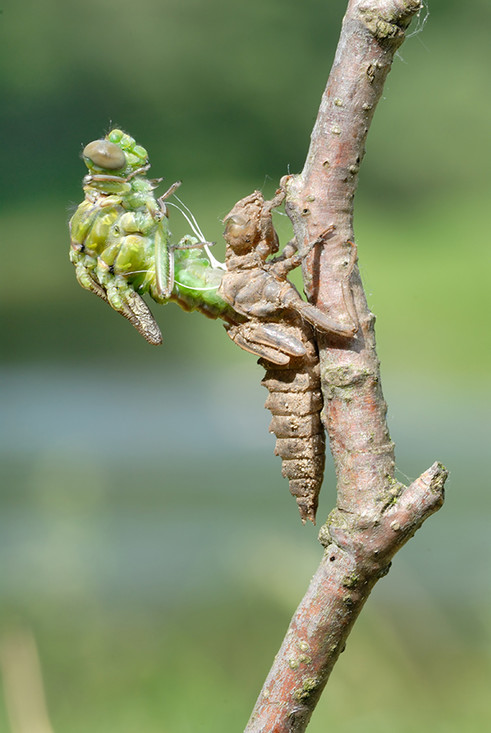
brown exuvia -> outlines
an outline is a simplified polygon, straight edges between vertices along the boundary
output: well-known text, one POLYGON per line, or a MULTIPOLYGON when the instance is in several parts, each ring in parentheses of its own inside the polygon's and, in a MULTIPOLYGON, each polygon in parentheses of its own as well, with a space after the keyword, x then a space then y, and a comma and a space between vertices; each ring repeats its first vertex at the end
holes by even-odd
MULTIPOLYGON (((319 362, 314 330, 345 339, 354 336, 357 328, 340 325, 314 306, 304 301, 296 289, 287 279, 288 272, 301 264, 302 259, 316 243, 300 253, 294 242, 287 244, 279 256, 272 257, 279 249, 278 238, 272 223, 272 210, 282 202, 284 195, 281 191, 272 201, 264 201, 262 194, 257 191, 237 203, 225 219, 226 269, 218 292, 244 319, 243 323, 225 325, 228 335, 242 348, 261 357, 259 362, 267 371, 262 382, 269 392, 265 406, 273 413, 270 429, 277 437, 275 453, 282 458, 282 473, 289 481, 290 491, 296 499, 303 523, 308 519, 314 523, 325 463, 325 433, 320 417, 323 403, 320 385, 319 362)), ((329 227, 319 241, 328 238, 333 229, 329 227)))

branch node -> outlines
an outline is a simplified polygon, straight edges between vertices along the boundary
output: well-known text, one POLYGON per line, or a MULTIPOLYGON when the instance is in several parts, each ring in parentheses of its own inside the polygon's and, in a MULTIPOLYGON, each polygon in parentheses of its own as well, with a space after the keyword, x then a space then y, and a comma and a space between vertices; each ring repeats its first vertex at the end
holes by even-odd
POLYGON ((395 40, 398 45, 403 42, 405 34, 405 30, 409 24, 414 14, 422 8, 422 3, 418 0, 387 0, 384 7, 383 3, 376 4, 371 0, 367 0, 367 2, 359 7, 359 17, 361 21, 372 35, 379 41, 388 41, 395 40))

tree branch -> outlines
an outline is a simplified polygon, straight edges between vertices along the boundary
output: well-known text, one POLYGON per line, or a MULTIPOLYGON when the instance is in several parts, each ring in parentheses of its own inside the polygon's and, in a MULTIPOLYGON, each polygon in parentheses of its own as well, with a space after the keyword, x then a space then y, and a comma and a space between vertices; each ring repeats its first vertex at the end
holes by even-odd
POLYGON ((369 310, 357 267, 352 267, 353 241, 353 201, 368 129, 396 50, 404 40, 404 31, 421 6, 419 0, 349 0, 337 52, 311 138, 311 144, 302 174, 285 178, 287 214, 291 217, 299 249, 318 239, 319 243, 305 261, 304 278, 308 298, 337 322, 349 324, 355 318, 360 329, 348 347, 325 337, 319 339, 325 424, 337 473, 337 505, 320 531, 320 539, 325 548, 324 556, 307 592, 295 614, 248 723, 245 733, 300 733, 305 730, 315 706, 356 619, 376 581, 388 572, 393 555, 443 502, 443 488, 448 471, 437 462, 407 488, 394 479, 394 446, 390 439, 375 347, 374 316, 369 310), (322 241, 321 233, 333 224, 335 235, 322 241))

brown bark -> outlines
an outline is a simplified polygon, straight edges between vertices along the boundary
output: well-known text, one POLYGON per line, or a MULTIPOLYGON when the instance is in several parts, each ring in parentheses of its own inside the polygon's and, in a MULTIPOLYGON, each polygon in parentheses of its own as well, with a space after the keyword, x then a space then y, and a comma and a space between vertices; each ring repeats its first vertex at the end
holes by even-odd
POLYGON ((307 592, 295 614, 248 723, 246 733, 299 733, 305 730, 333 666, 344 647, 351 628, 376 581, 388 571, 393 555, 443 502, 443 487, 448 472, 436 462, 407 488, 394 479, 394 446, 390 439, 375 347, 374 315, 369 311, 357 266, 351 269, 353 248, 353 201, 368 129, 396 50, 404 40, 404 31, 420 7, 420 0, 349 0, 333 67, 323 96, 304 169, 300 175, 286 178, 287 208, 300 248, 315 240, 331 225, 335 226, 334 235, 318 244, 304 264, 304 279, 309 299, 338 323, 358 322, 358 333, 348 346, 325 338, 319 339, 325 424, 337 473, 337 504, 319 533, 326 552, 307 592))

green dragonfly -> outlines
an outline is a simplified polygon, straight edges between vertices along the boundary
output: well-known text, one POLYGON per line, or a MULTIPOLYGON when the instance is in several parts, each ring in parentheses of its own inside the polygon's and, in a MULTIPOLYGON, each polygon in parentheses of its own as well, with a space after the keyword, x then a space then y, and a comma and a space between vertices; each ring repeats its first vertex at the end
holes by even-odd
MULTIPOLYGON (((77 279, 81 286, 99 296, 129 320, 151 344, 161 344, 162 338, 153 316, 141 296, 147 292, 158 304, 174 300, 187 310, 198 309, 211 317, 226 316, 231 309, 217 293, 224 267, 212 256, 207 243, 189 235, 172 245, 166 201, 176 190, 180 183, 173 184, 161 197, 154 196, 161 179, 148 179, 147 174, 150 167, 147 151, 130 136, 119 129, 113 129, 102 139, 91 142, 84 149, 82 155, 89 172, 83 180, 85 199, 78 207, 70 222, 71 245, 70 258, 75 267, 77 279)), ((193 228, 197 228, 194 218, 184 213, 193 228)))

